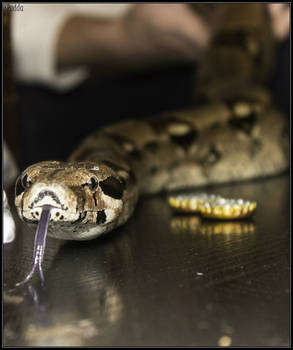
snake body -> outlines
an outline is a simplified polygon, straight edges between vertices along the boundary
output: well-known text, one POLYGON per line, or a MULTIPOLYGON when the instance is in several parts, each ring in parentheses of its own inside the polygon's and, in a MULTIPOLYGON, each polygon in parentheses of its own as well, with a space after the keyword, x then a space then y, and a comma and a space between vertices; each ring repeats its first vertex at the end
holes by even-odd
MULTIPOLYGON (((268 16, 263 4, 222 4, 224 11, 210 47, 199 64, 194 106, 190 109, 166 112, 162 114, 140 120, 130 120, 104 127, 94 132, 72 153, 67 162, 53 161, 46 161, 35 164, 26 169, 17 179, 15 202, 20 218, 29 223, 38 224, 43 206, 51 206, 49 230, 48 234, 56 238, 71 240, 88 240, 110 231, 126 222, 133 212, 139 196, 166 191, 259 178, 279 174, 288 168, 288 152, 287 121, 274 106, 266 82, 273 65, 273 44, 268 16)), ((198 6, 198 11, 204 13, 204 7, 198 6)))

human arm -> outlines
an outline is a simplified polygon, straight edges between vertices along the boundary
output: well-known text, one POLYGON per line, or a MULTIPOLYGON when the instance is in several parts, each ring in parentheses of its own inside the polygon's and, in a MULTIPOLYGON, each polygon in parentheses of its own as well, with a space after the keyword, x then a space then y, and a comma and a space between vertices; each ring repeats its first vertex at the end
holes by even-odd
POLYGON ((117 19, 101 18, 96 18, 85 16, 74 16, 67 20, 59 36, 57 47, 57 65, 58 69, 77 67, 81 65, 98 67, 101 72, 105 70, 134 70, 165 63, 185 61, 194 61, 208 44, 210 36, 210 31, 207 25, 185 4, 140 4, 134 6, 126 16, 117 19))

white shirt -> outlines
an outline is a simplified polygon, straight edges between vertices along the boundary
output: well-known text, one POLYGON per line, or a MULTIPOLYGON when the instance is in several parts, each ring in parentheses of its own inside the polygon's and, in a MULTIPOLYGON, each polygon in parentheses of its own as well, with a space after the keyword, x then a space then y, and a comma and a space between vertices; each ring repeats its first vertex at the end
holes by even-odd
POLYGON ((23 11, 13 11, 11 22, 11 35, 14 71, 15 77, 17 81, 41 83, 61 91, 64 91, 74 87, 87 78, 88 72, 86 67, 81 67, 77 69, 73 69, 60 73, 55 70, 56 50, 56 45, 58 36, 61 29, 66 20, 73 15, 87 15, 97 17, 117 18, 125 15, 133 4, 28 4, 20 4, 23 11))

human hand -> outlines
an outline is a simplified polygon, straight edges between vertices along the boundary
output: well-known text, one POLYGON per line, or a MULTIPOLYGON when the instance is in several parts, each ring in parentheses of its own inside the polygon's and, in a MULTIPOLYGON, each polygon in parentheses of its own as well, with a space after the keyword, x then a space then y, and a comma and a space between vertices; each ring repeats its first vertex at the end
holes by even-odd
POLYGON ((171 49, 170 52, 177 54, 179 58, 186 58, 196 59, 203 49, 207 47, 209 43, 211 35, 211 28, 186 4, 136 4, 125 19, 130 32, 136 39, 139 45, 151 43, 149 46, 158 50, 171 49))

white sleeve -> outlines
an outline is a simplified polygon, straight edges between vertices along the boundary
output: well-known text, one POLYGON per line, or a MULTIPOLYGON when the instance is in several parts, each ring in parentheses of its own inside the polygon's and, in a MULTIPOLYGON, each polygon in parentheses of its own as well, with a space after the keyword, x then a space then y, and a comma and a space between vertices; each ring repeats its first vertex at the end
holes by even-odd
POLYGON ((11 36, 13 59, 14 73, 17 81, 28 82, 37 82, 51 87, 57 90, 64 91, 74 87, 80 83, 87 77, 88 73, 85 67, 59 72, 55 69, 56 59, 56 42, 61 28, 67 19, 76 11, 75 5, 65 4, 27 4, 23 3, 23 11, 17 11, 13 12, 11 23, 11 36))

